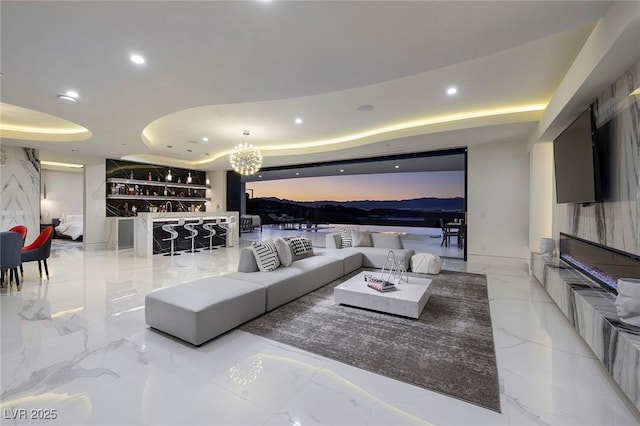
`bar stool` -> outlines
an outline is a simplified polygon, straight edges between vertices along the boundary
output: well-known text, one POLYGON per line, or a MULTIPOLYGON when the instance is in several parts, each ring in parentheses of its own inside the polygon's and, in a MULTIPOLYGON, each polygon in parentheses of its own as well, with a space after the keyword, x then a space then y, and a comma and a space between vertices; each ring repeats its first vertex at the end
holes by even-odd
POLYGON ((218 220, 217 218, 212 221, 206 223, 202 226, 205 230, 209 231, 209 234, 205 235, 204 238, 208 238, 209 240, 209 246, 208 248, 204 248, 204 250, 214 250, 218 248, 212 245, 212 240, 215 235, 216 235, 216 230, 213 228, 218 225, 218 220))
POLYGON ((199 234, 195 227, 203 224, 203 218, 198 218, 198 221, 194 223, 193 222, 185 224, 184 227, 187 230, 192 234, 184 238, 187 239, 191 239, 191 249, 189 250, 185 250, 186 252, 195 253, 199 252, 199 250, 195 250, 195 239, 198 234, 199 234))
POLYGON ((225 245, 232 246, 233 239, 235 234, 234 234, 236 227, 236 216, 230 216, 227 220, 221 221, 219 225, 226 231, 218 235, 224 236, 226 243, 225 245))
POLYGON ((171 241, 171 249, 170 253, 164 254, 164 256, 169 256, 180 255, 180 253, 174 253, 175 241, 178 237, 178 233, 175 229, 176 226, 184 226, 184 219, 178 219, 178 223, 168 224, 163 225, 162 228, 164 231, 170 234, 170 238, 162 239, 162 241, 171 241))

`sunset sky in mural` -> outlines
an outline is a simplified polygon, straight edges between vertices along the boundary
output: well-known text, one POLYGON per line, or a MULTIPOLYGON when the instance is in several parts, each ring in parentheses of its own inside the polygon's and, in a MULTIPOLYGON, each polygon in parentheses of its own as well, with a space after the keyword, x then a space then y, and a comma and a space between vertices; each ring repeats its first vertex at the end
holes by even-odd
POLYGON ((274 197, 296 201, 320 201, 324 200, 339 201, 378 200, 397 200, 427 197, 443 198, 464 197, 464 171, 459 171, 439 172, 392 173, 380 174, 335 176, 286 179, 258 182, 249 182, 245 185, 248 191, 254 198, 265 197, 274 197))

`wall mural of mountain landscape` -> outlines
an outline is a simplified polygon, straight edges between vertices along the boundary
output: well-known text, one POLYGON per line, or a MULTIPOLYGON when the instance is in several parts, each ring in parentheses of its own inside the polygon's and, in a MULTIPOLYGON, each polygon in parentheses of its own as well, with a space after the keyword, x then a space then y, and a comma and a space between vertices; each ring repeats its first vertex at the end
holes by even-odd
POLYGON ((464 217, 464 172, 424 172, 365 175, 354 175, 285 179, 262 182, 247 182, 246 187, 248 195, 246 213, 260 215, 264 223, 284 223, 288 221, 306 224, 346 224, 423 227, 439 227, 439 219, 446 221, 464 217))

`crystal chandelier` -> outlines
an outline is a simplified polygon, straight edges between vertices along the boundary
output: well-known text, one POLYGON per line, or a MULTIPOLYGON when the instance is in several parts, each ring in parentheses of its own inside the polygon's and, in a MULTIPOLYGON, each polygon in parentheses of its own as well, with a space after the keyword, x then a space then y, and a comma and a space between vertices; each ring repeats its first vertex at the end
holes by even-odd
POLYGON ((251 144, 244 143, 235 147, 233 151, 230 155, 230 162, 233 169, 238 173, 242 175, 251 175, 256 173, 262 165, 263 157, 259 150, 251 144))

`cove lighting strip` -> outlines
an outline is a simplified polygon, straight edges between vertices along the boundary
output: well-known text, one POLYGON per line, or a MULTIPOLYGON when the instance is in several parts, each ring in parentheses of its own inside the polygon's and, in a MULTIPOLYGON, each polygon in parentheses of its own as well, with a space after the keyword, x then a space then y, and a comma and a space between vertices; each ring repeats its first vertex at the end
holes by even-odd
POLYGON ((60 162, 46 161, 40 161, 41 165, 54 166, 72 168, 81 168, 85 167, 81 164, 67 163, 60 162))
MULTIPOLYGON (((260 148, 263 152, 304 148, 311 148, 321 146, 341 144, 382 134, 419 127, 466 120, 522 113, 542 111, 546 108, 547 104, 532 104, 527 105, 472 111, 468 112, 429 117, 422 119, 408 122, 404 122, 376 128, 370 130, 331 139, 312 141, 283 145, 261 146, 260 148)), ((196 161, 195 164, 204 164, 216 160, 221 157, 229 155, 232 151, 223 151, 217 155, 202 161, 196 161)))

